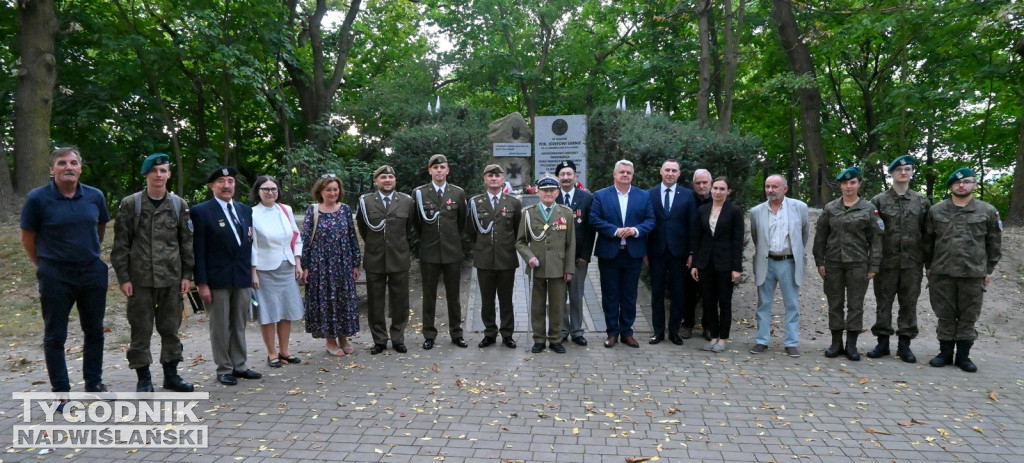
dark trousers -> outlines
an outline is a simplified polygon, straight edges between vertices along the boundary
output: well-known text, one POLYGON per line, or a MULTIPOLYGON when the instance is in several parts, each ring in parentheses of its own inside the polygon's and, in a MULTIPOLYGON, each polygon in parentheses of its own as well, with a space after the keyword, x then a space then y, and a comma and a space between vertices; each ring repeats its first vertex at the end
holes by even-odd
POLYGON ((546 342, 550 345, 561 342, 561 333, 566 303, 566 281, 562 278, 533 278, 533 287, 531 291, 531 301, 530 314, 534 344, 542 344, 546 342))
POLYGON ((404 331, 409 319, 409 271, 387 273, 366 272, 368 310, 367 315, 368 323, 374 344, 386 344, 390 334, 392 344, 404 344, 404 331), (389 332, 386 322, 386 313, 393 320, 389 332), (388 311, 385 308, 385 292, 387 296, 388 311))
MULTIPOLYGON (((697 308, 698 304, 704 305, 701 296, 701 288, 699 282, 692 279, 689 274, 689 268, 686 268, 687 273, 684 278, 684 286, 682 318, 682 327, 688 328, 692 328, 696 325, 697 315, 697 308)), ((685 259, 683 259, 683 264, 685 268, 685 259)))
POLYGON ((728 339, 732 320, 732 297, 734 284, 731 280, 731 270, 721 271, 710 267, 699 272, 700 282, 702 290, 704 305, 702 324, 709 332, 712 339, 728 339))
POLYGON ((437 297, 437 285, 442 273, 446 292, 449 332, 452 339, 463 337, 460 298, 460 282, 461 262, 442 264, 425 262, 420 260, 422 284, 422 313, 423 327, 422 331, 425 339, 433 340, 437 337, 438 331, 435 326, 435 317, 437 297))
POLYGON ((500 270, 477 269, 481 298, 481 316, 485 326, 485 336, 495 338, 500 334, 504 338, 511 338, 514 332, 514 318, 513 295, 516 269, 500 270), (500 329, 495 320, 496 314, 495 300, 496 295, 500 309, 500 329))
POLYGON ((863 311, 865 295, 869 284, 867 277, 868 266, 867 262, 841 263, 826 262, 825 267, 826 274, 823 285, 829 309, 829 330, 861 331, 863 327, 863 311))
POLYGON ((69 317, 72 306, 77 305, 80 323, 84 337, 82 370, 87 390, 102 383, 102 370, 104 339, 104 321, 108 276, 108 266, 100 260, 86 263, 61 263, 40 259, 37 271, 37 276, 44 327, 44 356, 51 386, 53 392, 70 392, 70 384, 65 355, 65 344, 67 337, 69 317))
POLYGON ((981 312, 985 290, 984 277, 956 277, 938 274, 933 272, 929 278, 929 292, 931 305, 938 320, 936 328, 937 340, 942 341, 975 341, 978 336, 975 326, 981 312))
POLYGON ((599 266, 602 295, 602 304, 609 337, 618 336, 633 336, 633 326, 636 316, 636 304, 639 279, 642 267, 642 259, 631 257, 626 249, 621 249, 615 258, 599 258, 599 266))
POLYGON ((127 301, 127 317, 130 326, 131 342, 127 353, 128 365, 132 370, 152 364, 151 342, 154 326, 161 338, 161 351, 160 360, 161 364, 183 361, 183 347, 178 335, 182 319, 183 299, 178 286, 162 288, 142 287, 133 286, 134 293, 127 301))
POLYGON ((917 312, 917 302, 921 292, 921 284, 923 273, 920 265, 914 268, 898 269, 882 269, 873 280, 873 286, 876 299, 876 320, 872 328, 872 333, 876 336, 890 336, 894 334, 901 336, 907 336, 912 339, 918 335, 917 312), (898 298, 897 328, 894 332, 892 321, 892 306, 898 298))
POLYGON ((686 267, 686 259, 674 257, 670 253, 659 256, 649 256, 650 271, 652 286, 652 313, 651 322, 655 334, 660 335, 665 333, 665 294, 667 289, 671 299, 668 324, 668 335, 676 335, 684 319, 686 296, 685 280, 691 278, 686 267))

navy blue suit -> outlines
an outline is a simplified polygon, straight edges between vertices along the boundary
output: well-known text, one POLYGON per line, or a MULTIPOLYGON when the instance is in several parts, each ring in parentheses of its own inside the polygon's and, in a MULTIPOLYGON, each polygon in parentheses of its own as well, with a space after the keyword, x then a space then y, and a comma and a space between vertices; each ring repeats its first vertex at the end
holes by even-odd
POLYGON ((193 244, 195 259, 195 283, 209 285, 213 299, 207 306, 211 343, 218 376, 246 371, 247 348, 245 338, 245 326, 250 304, 253 264, 251 259, 252 235, 252 211, 250 207, 235 201, 231 203, 240 223, 239 240, 236 241, 232 220, 216 199, 211 199, 192 207, 190 214, 194 225, 193 244))
POLYGON ((656 227, 648 237, 649 263, 652 281, 652 316, 651 320, 655 335, 663 335, 665 331, 665 294, 667 288, 671 297, 671 304, 668 325, 669 336, 675 336, 684 319, 686 279, 691 278, 685 261, 694 253, 694 240, 696 229, 697 207, 692 190, 676 184, 671 197, 671 209, 666 212, 665 205, 664 185, 660 184, 648 191, 654 210, 656 221, 656 227))
MULTIPOLYGON (((590 225, 590 216, 593 200, 593 194, 580 188, 573 188, 571 203, 566 205, 571 209, 575 222, 576 243, 575 254, 575 272, 572 280, 568 282, 567 291, 569 298, 569 303, 566 308, 561 333, 562 338, 569 336, 583 336, 583 313, 582 298, 586 283, 587 271, 593 252, 595 238, 593 229, 590 225), (587 261, 580 264, 579 259, 587 261)), ((559 190, 559 203, 564 204, 565 191, 559 190)))
POLYGON ((590 216, 590 225, 597 233, 594 253, 599 259, 599 265, 602 294, 602 301, 609 337, 632 337, 636 311, 637 292, 643 257, 647 255, 647 236, 655 227, 654 211, 648 193, 640 189, 631 187, 628 196, 625 221, 621 215, 617 189, 613 186, 597 191, 594 195, 590 216), (614 233, 621 227, 633 227, 639 232, 637 236, 627 237, 625 247, 620 246, 621 240, 614 233))

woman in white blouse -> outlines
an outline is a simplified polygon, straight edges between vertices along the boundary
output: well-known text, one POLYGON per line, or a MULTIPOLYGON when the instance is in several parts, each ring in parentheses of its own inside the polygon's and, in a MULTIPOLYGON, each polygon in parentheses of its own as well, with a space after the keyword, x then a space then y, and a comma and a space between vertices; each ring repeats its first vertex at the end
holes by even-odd
POLYGON ((295 364, 301 363, 300 359, 289 352, 288 347, 291 322, 302 319, 304 314, 302 298, 299 293, 298 283, 303 273, 301 262, 302 244, 291 207, 277 202, 280 191, 279 183, 271 176, 258 176, 250 193, 250 201, 259 203, 253 207, 254 242, 252 248, 252 278, 258 304, 257 312, 262 334, 268 353, 267 364, 271 367, 281 367, 284 362, 295 364))

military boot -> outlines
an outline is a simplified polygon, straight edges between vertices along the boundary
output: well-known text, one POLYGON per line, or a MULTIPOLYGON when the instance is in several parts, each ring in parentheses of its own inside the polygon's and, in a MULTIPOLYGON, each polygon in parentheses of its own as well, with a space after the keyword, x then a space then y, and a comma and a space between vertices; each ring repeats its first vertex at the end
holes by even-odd
POLYGON ((973 373, 977 371, 977 366, 969 359, 970 351, 973 345, 973 341, 967 340, 959 340, 955 342, 956 344, 956 354, 953 364, 959 367, 964 371, 973 373))
POLYGON ((831 330, 832 338, 832 343, 830 347, 824 352, 824 356, 828 358, 834 358, 844 353, 842 336, 843 332, 842 330, 831 330))
POLYGON ((910 348, 911 340, 910 336, 899 336, 898 341, 897 356, 903 361, 909 363, 916 363, 916 358, 910 348))
POLYGON ((943 341, 939 340, 940 348, 940 352, 936 357, 929 361, 929 365, 936 367, 943 367, 953 362, 955 341, 943 341))
POLYGON ((175 361, 171 362, 163 363, 164 379, 163 388, 172 390, 178 392, 194 392, 194 385, 186 381, 177 374, 177 367, 179 362, 175 361))
POLYGON ((878 343, 874 349, 866 353, 867 357, 874 359, 879 358, 890 355, 889 336, 878 335, 877 340, 878 338, 878 343))
POLYGON ((847 332, 847 339, 845 347, 845 354, 848 359, 852 361, 859 361, 861 357, 857 349, 857 339, 859 335, 858 331, 851 330, 847 332))
POLYGON ((141 367, 135 369, 137 374, 138 380, 136 390, 136 392, 145 393, 154 392, 154 386, 153 388, 151 373, 148 365, 141 367))

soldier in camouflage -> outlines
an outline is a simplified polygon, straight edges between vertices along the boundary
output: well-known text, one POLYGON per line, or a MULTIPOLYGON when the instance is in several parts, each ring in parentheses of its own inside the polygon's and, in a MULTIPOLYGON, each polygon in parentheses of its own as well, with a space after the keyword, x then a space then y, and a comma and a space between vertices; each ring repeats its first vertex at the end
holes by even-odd
POLYGON ((977 372, 977 366, 968 358, 977 334, 975 324, 981 312, 985 287, 991 282, 991 274, 1001 257, 1001 239, 1002 223, 996 209, 988 203, 972 198, 977 182, 976 173, 965 167, 957 170, 948 178, 947 185, 952 191, 952 197, 938 203, 930 209, 925 222, 925 266, 928 278, 931 305, 938 319, 937 334, 941 352, 928 363, 936 368, 952 363, 967 372, 977 372))
POLYGON ((889 339, 895 333, 898 337, 897 356, 905 362, 916 363, 916 358, 910 348, 911 340, 918 335, 917 314, 917 301, 921 291, 922 270, 924 257, 923 235, 925 218, 931 203, 927 197, 908 188, 915 171, 916 159, 907 154, 895 159, 887 168, 894 184, 890 189, 874 197, 871 201, 880 214, 885 226, 882 242, 882 259, 880 269, 873 285, 876 302, 876 320, 871 330, 878 340, 877 346, 866 354, 870 359, 890 355, 889 339), (897 331, 893 330, 892 315, 892 305, 898 297, 897 331))
POLYGON ((193 229, 185 202, 167 190, 167 183, 172 175, 167 154, 157 153, 146 158, 141 170, 146 182, 146 188, 123 199, 118 208, 111 259, 122 292, 127 298, 127 315, 131 331, 131 343, 127 353, 129 367, 136 370, 138 378, 136 392, 154 392, 149 365, 153 362, 150 347, 154 325, 161 338, 161 352, 160 359, 164 372, 164 388, 179 392, 192 392, 195 387, 178 376, 178 363, 183 360, 183 350, 178 331, 182 320, 183 296, 189 289, 194 263, 192 240, 193 229))
POLYGON ((824 291, 828 301, 829 313, 829 326, 832 336, 832 344, 823 354, 832 359, 844 353, 853 362, 861 359, 856 346, 858 337, 863 325, 863 313, 864 297, 870 280, 877 274, 881 258, 881 236, 885 226, 873 204, 859 197, 862 173, 858 167, 848 167, 835 178, 840 182, 843 196, 827 204, 817 222, 813 250, 815 264, 824 281, 824 291), (843 343, 843 330, 847 332, 845 349, 843 343), (844 315, 844 304, 847 308, 844 315))

